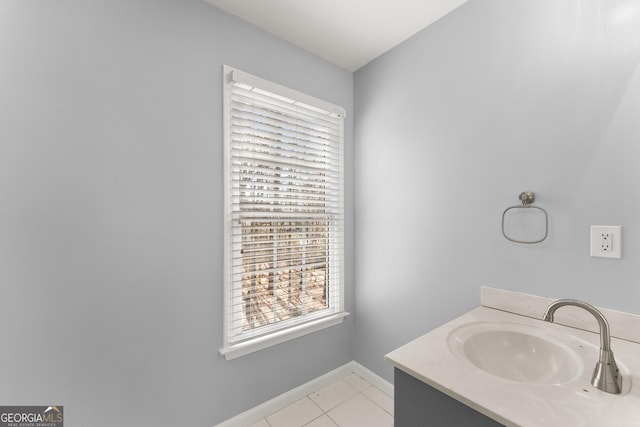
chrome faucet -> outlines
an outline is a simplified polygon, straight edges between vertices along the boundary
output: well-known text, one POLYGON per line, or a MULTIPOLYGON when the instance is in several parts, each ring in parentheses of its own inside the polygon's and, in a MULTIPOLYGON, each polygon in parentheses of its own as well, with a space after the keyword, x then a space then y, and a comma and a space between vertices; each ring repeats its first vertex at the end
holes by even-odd
POLYGON ((564 299, 553 302, 549 305, 544 313, 543 320, 553 323, 555 311, 559 308, 567 305, 579 307, 587 311, 593 315, 598 322, 600 331, 600 356, 593 373, 591 384, 598 389, 608 393, 617 394, 621 393, 622 376, 619 372, 613 353, 611 349, 609 324, 603 314, 597 309, 589 304, 578 300, 564 299))

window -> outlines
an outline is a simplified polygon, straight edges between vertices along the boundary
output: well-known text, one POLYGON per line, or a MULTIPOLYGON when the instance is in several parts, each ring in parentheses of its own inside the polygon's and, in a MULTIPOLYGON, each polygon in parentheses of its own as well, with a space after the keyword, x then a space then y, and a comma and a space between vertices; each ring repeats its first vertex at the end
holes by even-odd
POLYGON ((224 67, 225 181, 225 317, 224 346, 220 351, 228 360, 341 322, 345 315, 343 307, 343 133, 344 109, 229 67, 224 67))

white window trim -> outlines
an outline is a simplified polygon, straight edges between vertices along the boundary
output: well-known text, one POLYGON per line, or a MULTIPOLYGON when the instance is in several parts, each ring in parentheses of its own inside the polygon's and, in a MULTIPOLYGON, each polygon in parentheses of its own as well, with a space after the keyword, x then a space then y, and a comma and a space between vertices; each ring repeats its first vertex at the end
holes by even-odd
POLYGON ((219 353, 224 356, 226 360, 230 360, 264 349, 325 329, 342 323, 343 319, 350 313, 345 312, 340 312, 335 314, 302 324, 291 327, 287 329, 281 330, 246 341, 235 344, 228 345, 220 349, 219 353))
POLYGON ((319 99, 224 65, 223 70, 224 103, 223 112, 224 142, 225 157, 224 164, 225 205, 224 220, 224 242, 225 250, 224 273, 224 322, 223 347, 218 350, 228 361, 239 357, 340 324, 349 313, 344 311, 344 259, 339 259, 341 274, 338 286, 339 298, 339 307, 329 314, 318 316, 311 315, 305 316, 302 322, 293 322, 293 326, 277 330, 235 343, 230 343, 229 336, 230 302, 233 293, 231 277, 233 273, 230 257, 232 241, 231 195, 229 190, 231 186, 231 153, 229 117, 230 117, 228 82, 232 79, 279 95, 344 117, 344 109, 319 99))

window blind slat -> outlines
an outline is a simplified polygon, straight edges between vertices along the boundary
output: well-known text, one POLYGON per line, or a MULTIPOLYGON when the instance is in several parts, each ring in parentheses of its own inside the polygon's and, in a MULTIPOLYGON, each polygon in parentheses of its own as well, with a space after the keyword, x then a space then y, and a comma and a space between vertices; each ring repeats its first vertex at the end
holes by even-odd
MULTIPOLYGON (((239 138, 234 138, 240 134, 234 133, 233 148, 238 151, 238 155, 242 157, 242 152, 251 153, 269 150, 289 158, 296 158, 312 160, 323 162, 339 159, 338 153, 322 148, 317 149, 308 147, 305 151, 296 146, 292 148, 292 144, 285 141, 281 143, 276 143, 276 141, 266 140, 262 137, 253 135, 244 134, 245 139, 239 138)), ((244 157, 250 157, 247 153, 244 157)), ((324 165, 330 167, 333 165, 324 165)))
POLYGON ((233 180, 248 186, 249 185, 286 188, 288 186, 293 186, 293 188, 303 187, 308 189, 319 188, 324 188, 329 185, 339 185, 340 181, 340 176, 339 172, 327 171, 324 173, 319 173, 315 171, 297 169, 288 171, 279 170, 275 168, 262 165, 232 164, 231 167, 233 175, 231 177, 233 180))
MULTIPOLYGON (((243 218, 251 218, 251 216, 270 217, 271 219, 278 218, 282 220, 284 218, 288 220, 299 219, 306 219, 312 221, 321 221, 330 222, 335 220, 337 216, 341 215, 342 211, 337 210, 328 212, 323 211, 321 212, 309 209, 305 210, 296 209, 295 206, 276 206, 262 205, 260 209, 249 210, 249 208, 241 211, 243 218)), ((240 225, 241 227, 252 228, 249 226, 244 226, 240 225)))
POLYGON ((249 120, 236 118, 232 122, 231 132, 233 140, 248 141, 255 143, 259 143, 266 146, 285 146, 292 151, 296 149, 308 151, 312 150, 325 151, 336 153, 335 149, 330 145, 336 138, 300 132, 300 129, 285 129, 253 122, 249 120))
POLYGON ((282 147, 292 151, 316 152, 327 153, 336 157, 340 155, 334 148, 327 144, 327 141, 322 139, 309 137, 303 138, 298 135, 289 135, 271 132, 267 129, 249 129, 239 126, 232 126, 231 131, 231 136, 233 141, 243 142, 247 141, 253 144, 258 148, 261 146, 272 147, 282 147))
MULTIPOLYGON (((255 239, 255 241, 260 241, 257 239, 272 239, 270 238, 279 239, 285 241, 287 236, 294 233, 288 233, 276 231, 270 232, 273 230, 265 227, 259 228, 251 226, 252 232, 249 236, 245 231, 245 227, 232 227, 232 235, 236 237, 241 237, 255 239)), ((328 227, 323 227, 323 231, 314 233, 310 232, 301 239, 313 242, 322 241, 327 241, 329 232, 328 227)), ((329 219, 324 223, 329 224, 329 219)), ((247 253, 247 248, 245 248, 244 253, 247 253)), ((299 232, 302 236, 305 232, 299 232)), ((249 241, 244 243, 248 245, 249 241)), ((320 228, 320 225, 315 227, 320 228)))
POLYGON ((257 103, 250 104, 235 100, 232 104, 232 123, 237 119, 243 119, 255 122, 259 127, 259 124, 267 124, 277 128, 293 130, 301 129, 300 133, 318 136, 319 138, 329 140, 338 138, 340 130, 338 122, 321 118, 312 120, 302 117, 294 112, 290 114, 286 114, 270 109, 269 105, 262 106, 257 103))
MULTIPOLYGON (((261 185, 259 186, 247 186, 235 193, 235 198, 239 198, 239 192, 247 200, 254 200, 256 201, 264 199, 288 200, 306 202, 313 204, 321 203, 326 207, 339 205, 339 200, 335 198, 325 198, 319 188, 305 186, 299 188, 288 186, 285 188, 281 186, 273 187, 266 187, 261 185)), ((231 203, 238 203, 236 200, 231 203)))
POLYGON ((273 152, 269 153, 255 151, 247 152, 238 152, 234 157, 241 161, 254 165, 258 165, 273 170, 278 167, 285 169, 277 172, 281 174, 295 174, 297 170, 306 174, 315 172, 316 174, 320 174, 324 172, 330 171, 325 163, 321 161, 314 161, 297 158, 290 156, 279 155, 278 151, 274 150, 273 152))

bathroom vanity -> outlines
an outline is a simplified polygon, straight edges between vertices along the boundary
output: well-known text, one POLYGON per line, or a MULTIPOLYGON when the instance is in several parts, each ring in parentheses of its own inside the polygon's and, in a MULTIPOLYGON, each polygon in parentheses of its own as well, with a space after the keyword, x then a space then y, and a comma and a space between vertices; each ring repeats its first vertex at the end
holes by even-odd
POLYGON ((571 307, 557 311, 554 324, 540 319, 552 299, 482 287, 482 305, 458 318, 389 353, 385 359, 395 367, 395 427, 421 427, 426 425, 521 426, 601 426, 631 427, 640 425, 640 334, 640 315, 601 309, 611 327, 611 343, 622 377, 621 394, 608 393, 591 386, 591 376, 599 356, 600 338, 597 321, 590 314, 571 307))

